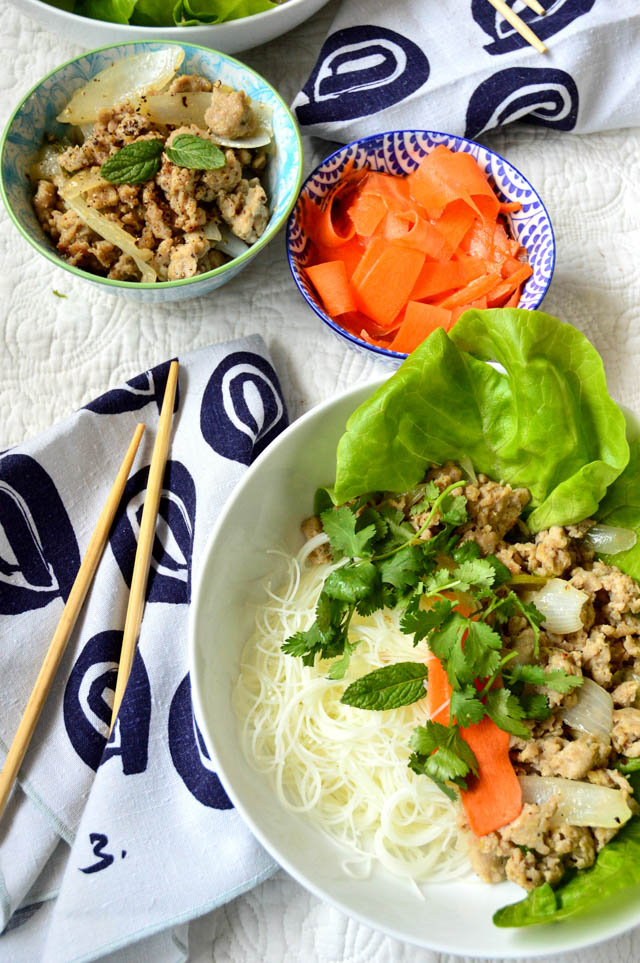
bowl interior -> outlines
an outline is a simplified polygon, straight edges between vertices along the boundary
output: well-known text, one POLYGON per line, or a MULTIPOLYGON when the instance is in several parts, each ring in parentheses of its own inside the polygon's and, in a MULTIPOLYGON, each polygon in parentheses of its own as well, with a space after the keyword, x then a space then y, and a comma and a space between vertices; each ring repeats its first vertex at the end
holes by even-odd
POLYGON ((219 79, 225 84, 245 91, 247 95, 271 107, 276 151, 270 158, 265 178, 265 186, 271 207, 271 216, 265 232, 246 254, 213 271, 183 281, 158 283, 151 285, 111 281, 73 267, 58 256, 54 246, 41 229, 31 203, 31 185, 27 174, 41 147, 48 132, 58 137, 69 136, 69 127, 56 121, 56 117, 66 104, 72 93, 113 62, 136 54, 166 47, 168 43, 134 42, 104 48, 89 53, 65 64, 47 76, 24 98, 7 125, 0 160, 0 172, 5 202, 16 225, 33 246, 60 266, 90 280, 119 287, 159 289, 194 284, 237 268, 261 249, 283 224, 295 199, 301 178, 302 158, 299 135, 296 124, 280 96, 257 74, 237 61, 220 53, 190 44, 179 44, 186 53, 179 73, 198 73, 212 80, 219 79))
POLYGON ((311 513, 314 489, 334 479, 336 445, 349 414, 371 393, 373 385, 364 385, 312 411, 283 433, 257 460, 233 494, 208 541, 192 607, 190 631, 190 667, 195 710, 205 742, 230 797, 256 836, 288 872, 322 899, 375 928, 401 939, 440 951, 478 957, 522 957, 568 951, 615 935, 640 922, 639 886, 599 907, 592 913, 560 924, 517 931, 495 929, 491 921, 492 913, 502 905, 519 899, 523 892, 511 883, 494 887, 472 882, 425 887, 425 901, 387 872, 379 869, 370 879, 353 880, 340 869, 347 852, 323 834, 302 814, 293 815, 282 807, 266 776, 254 771, 244 757, 230 695, 240 670, 242 648, 252 631, 255 606, 265 598, 261 580, 278 569, 271 548, 295 550, 301 545, 299 522, 311 513))
POLYGON ((429 131, 407 130, 371 136, 345 146, 323 161, 303 185, 299 199, 290 217, 288 227, 288 253, 292 274, 303 295, 315 312, 339 336, 348 340, 353 347, 376 353, 382 359, 401 361, 406 355, 369 345, 343 329, 325 313, 319 300, 303 269, 310 259, 311 243, 304 229, 302 197, 320 206, 324 197, 340 179, 348 166, 358 170, 366 166, 373 170, 402 176, 416 169, 424 157, 440 144, 454 150, 471 154, 488 177, 501 201, 519 201, 522 206, 520 211, 507 215, 513 236, 528 250, 533 273, 524 286, 518 307, 532 310, 540 304, 550 283, 555 261, 555 241, 549 217, 540 198, 524 176, 501 156, 478 144, 458 136, 429 131))

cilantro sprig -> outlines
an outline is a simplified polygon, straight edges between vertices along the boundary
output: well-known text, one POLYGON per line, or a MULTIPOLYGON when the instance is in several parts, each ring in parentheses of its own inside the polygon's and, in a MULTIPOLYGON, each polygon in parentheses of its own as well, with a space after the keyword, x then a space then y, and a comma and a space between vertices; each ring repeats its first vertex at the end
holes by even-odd
MULTIPOLYGON (((455 786, 465 790, 468 778, 477 775, 477 762, 462 732, 487 716, 501 729, 523 740, 531 736, 526 720, 545 718, 551 713, 544 689, 566 693, 582 683, 581 678, 514 661, 519 653, 506 650, 500 630, 514 614, 524 618, 533 631, 537 656, 542 615, 532 604, 523 602, 513 589, 511 572, 494 556, 481 557, 480 547, 471 540, 462 541, 461 527, 467 519, 466 497, 458 493, 465 483, 454 482, 442 491, 431 481, 402 496, 414 525, 397 506, 400 498, 376 494, 362 497, 355 502, 320 512, 336 566, 327 577, 317 603, 315 621, 308 630, 296 633, 282 645, 286 654, 302 657, 304 665, 315 665, 316 658, 333 659, 328 678, 343 679, 359 640, 349 637, 353 614, 367 616, 379 609, 401 607, 400 626, 416 645, 424 641, 445 668, 451 691, 448 726, 434 720, 413 730, 409 768, 432 779, 446 794, 455 798, 455 786)), ((376 669, 348 685, 340 701, 358 709, 389 710, 424 699, 427 669, 422 663, 402 662, 376 669)))

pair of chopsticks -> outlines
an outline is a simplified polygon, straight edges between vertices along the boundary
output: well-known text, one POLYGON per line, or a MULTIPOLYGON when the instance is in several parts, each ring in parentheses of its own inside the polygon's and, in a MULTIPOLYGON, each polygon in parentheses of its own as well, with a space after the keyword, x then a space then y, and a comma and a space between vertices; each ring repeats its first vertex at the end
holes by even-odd
MULTIPOLYGON (((138 424, 115 481, 102 510, 55 631, 48 650, 0 774, 0 817, 4 808, 34 732, 55 675, 93 579, 108 539, 110 529, 123 493, 145 426, 138 424)), ((111 733, 124 695, 135 653, 144 606, 146 588, 169 443, 178 376, 178 361, 173 361, 170 367, 150 467, 127 610, 110 729, 111 733)))
MULTIPOLYGON (((512 10, 504 0, 489 0, 489 2, 520 35, 532 46, 541 53, 545 53, 548 49, 545 45, 519 15, 512 10)), ((523 0, 526 6, 539 15, 544 15, 546 11, 537 0, 523 0)))

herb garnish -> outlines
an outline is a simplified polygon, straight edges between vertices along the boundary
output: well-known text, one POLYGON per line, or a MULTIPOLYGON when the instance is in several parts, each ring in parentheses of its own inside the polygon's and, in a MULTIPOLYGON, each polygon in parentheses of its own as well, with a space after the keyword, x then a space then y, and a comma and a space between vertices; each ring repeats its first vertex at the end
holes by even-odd
POLYGON ((191 134, 179 134, 165 151, 170 161, 178 166, 191 169, 204 170, 218 169, 226 165, 226 157, 221 149, 210 141, 197 135, 191 134))
POLYGON ((118 151, 103 164, 100 170, 100 175, 107 181, 117 184, 139 184, 150 180, 158 172, 160 165, 160 157, 164 148, 164 142, 159 138, 136 141, 126 145, 118 151))
MULTIPOLYGON (((448 796, 455 796, 450 782, 465 790, 468 775, 477 775, 476 758, 460 730, 489 717, 501 729, 524 740, 531 736, 525 719, 545 719, 551 711, 544 692, 530 691, 533 686, 566 693, 583 681, 560 670, 545 671, 543 666, 514 663, 517 651, 505 652, 499 629, 515 614, 524 617, 533 631, 537 655, 542 614, 532 604, 523 602, 510 587, 511 573, 494 555, 483 558, 476 542, 462 541, 459 527, 467 520, 466 497, 452 492, 465 488, 459 480, 441 491, 430 481, 403 495, 418 531, 408 522, 389 494, 364 495, 354 502, 320 512, 323 529, 329 539, 334 562, 341 563, 327 576, 317 604, 313 626, 288 638, 282 647, 285 653, 302 658, 305 665, 314 665, 317 656, 323 659, 338 658, 329 669, 330 679, 343 679, 358 641, 349 638, 349 628, 354 612, 366 617, 379 609, 401 607, 400 628, 413 638, 413 646, 424 640, 445 669, 451 689, 448 726, 432 720, 414 730, 410 743, 413 753, 408 764, 415 772, 429 776, 448 796), (467 615, 460 611, 460 595, 468 599, 467 615)), ((376 669, 348 685, 340 701, 359 709, 382 710, 408 705, 423 698, 428 670, 422 663, 404 662, 376 669)))

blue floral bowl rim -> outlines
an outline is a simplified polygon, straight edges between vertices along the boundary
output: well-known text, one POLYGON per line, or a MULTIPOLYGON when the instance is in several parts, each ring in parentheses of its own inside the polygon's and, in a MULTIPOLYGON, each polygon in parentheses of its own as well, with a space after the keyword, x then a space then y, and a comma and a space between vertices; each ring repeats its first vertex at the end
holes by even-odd
POLYGON ((278 232, 294 207, 301 187, 303 168, 303 146, 298 125, 290 109, 276 89, 258 72, 233 56, 202 45, 175 40, 150 40, 132 40, 109 44, 87 51, 62 63, 47 73, 26 92, 10 115, 0 138, 0 196, 11 219, 22 236, 37 251, 58 267, 87 280, 110 287, 137 290, 152 290, 171 289, 195 284, 222 275, 232 267, 236 268, 254 257, 278 232), (172 281, 152 282, 134 282, 111 279, 86 271, 68 263, 44 243, 36 242, 24 229, 6 193, 3 173, 6 146, 15 119, 28 99, 50 78, 71 64, 108 50, 131 46, 139 46, 146 44, 157 46, 177 46, 216 55, 220 58, 237 66, 252 75, 271 91, 278 101, 289 120, 296 139, 298 166, 295 186, 290 187, 291 195, 285 209, 279 217, 247 251, 217 268, 190 278, 172 281))
MULTIPOLYGON (((518 175, 531 190, 540 204, 546 218, 551 236, 551 251, 552 257, 548 279, 541 292, 538 302, 531 310, 535 310, 545 297, 551 282, 555 268, 556 258, 556 243, 552 222, 546 207, 537 191, 521 171, 499 153, 478 142, 462 136, 439 131, 423 129, 395 129, 357 139, 341 146, 322 160, 303 182, 299 190, 298 201, 311 180, 318 174, 328 162, 350 148, 365 145, 369 142, 400 134, 404 135, 421 134, 436 138, 440 137, 449 138, 478 148, 494 156, 518 175)), ((295 273, 291 248, 291 235, 296 222, 296 210, 294 206, 289 216, 286 233, 286 248, 289 267, 294 281, 301 295, 317 316, 340 337, 352 342, 358 349, 365 348, 372 353, 388 359, 404 360, 409 355, 370 344, 340 326, 321 310, 307 295, 301 286, 295 273)))

